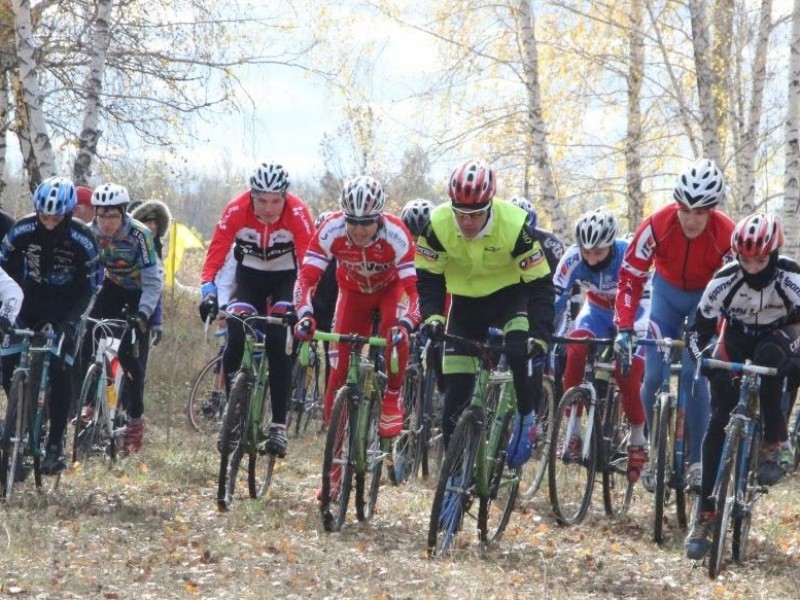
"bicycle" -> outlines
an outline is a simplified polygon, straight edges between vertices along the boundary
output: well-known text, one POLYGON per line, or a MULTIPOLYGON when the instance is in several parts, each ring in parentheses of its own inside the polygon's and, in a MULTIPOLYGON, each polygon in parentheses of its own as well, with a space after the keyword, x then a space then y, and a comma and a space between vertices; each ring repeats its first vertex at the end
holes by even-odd
POLYGON ((84 464, 92 453, 107 455, 112 463, 116 461, 120 444, 125 432, 128 417, 126 409, 121 401, 124 397, 123 388, 126 377, 117 357, 117 353, 120 341, 130 328, 132 332, 132 352, 137 353, 136 331, 124 319, 99 319, 83 316, 84 326, 91 323, 94 348, 94 359, 87 369, 81 388, 78 405, 78 415, 74 421, 72 462, 84 464), (82 416, 84 407, 91 407, 91 420, 85 420, 82 416))
POLYGON ((556 337, 555 343, 589 345, 582 382, 566 391, 560 401, 553 420, 548 470, 549 496, 552 508, 558 522, 563 525, 575 525, 583 520, 591 503, 596 471, 600 469, 602 476, 603 502, 605 513, 610 516, 623 515, 628 511, 632 497, 634 484, 627 480, 627 447, 630 429, 622 411, 620 394, 612 377, 615 364, 599 361, 598 346, 605 346, 610 356, 613 338, 572 338, 556 337))
POLYGON ((227 401, 222 364, 222 356, 225 348, 226 330, 222 328, 212 334, 221 341, 217 354, 202 367, 193 380, 187 405, 187 417, 192 428, 201 433, 210 433, 218 430, 224 414, 227 401))
POLYGON ((687 433, 685 416, 686 412, 686 399, 679 389, 677 394, 673 393, 671 386, 672 375, 681 373, 681 364, 672 364, 672 348, 683 349, 685 345, 684 340, 665 339, 640 339, 637 343, 643 346, 654 346, 659 348, 662 356, 662 383, 656 395, 651 423, 653 427, 650 437, 650 467, 654 477, 654 517, 653 540, 659 544, 663 542, 664 510, 669 500, 670 490, 674 491, 674 498, 678 524, 684 529, 687 525, 686 496, 686 461, 688 454, 685 444, 687 433))
POLYGON ((322 405, 319 388, 320 370, 321 359, 318 344, 315 340, 300 343, 298 354, 293 366, 292 379, 292 395, 290 408, 287 414, 287 431, 294 424, 295 437, 299 437, 303 432, 307 431, 310 423, 313 419, 322 420, 322 405))
POLYGON ((785 465, 787 470, 797 471, 800 466, 800 403, 795 401, 792 408, 792 403, 787 390, 788 379, 784 379, 782 402, 783 411, 786 416, 788 431, 788 435, 787 439, 789 446, 790 453, 789 460, 785 465))
POLYGON ((506 468, 506 452, 511 433, 512 420, 516 411, 516 398, 512 374, 509 369, 501 331, 492 327, 484 343, 445 333, 444 339, 470 348, 476 352, 477 374, 470 405, 464 410, 456 425, 447 449, 434 496, 427 538, 427 553, 429 557, 442 556, 450 552, 467 513, 476 518, 479 540, 483 546, 500 540, 508 524, 518 493, 521 468, 506 468), (478 512, 474 515, 473 506, 478 499, 478 512))
POLYGON ((266 357, 264 336, 254 327, 258 324, 283 326, 287 328, 286 354, 291 354, 293 341, 291 329, 296 317, 292 314, 277 316, 257 315, 253 307, 252 312, 226 313, 226 317, 238 319, 243 323, 245 332, 244 350, 240 368, 234 375, 218 441, 220 460, 218 479, 217 506, 220 511, 228 510, 232 502, 239 469, 244 454, 248 455, 247 479, 249 497, 255 499, 264 496, 271 484, 277 456, 266 451, 267 431, 271 420, 271 409, 268 393, 269 362, 266 357), (266 462, 260 479, 257 473, 257 463, 259 455, 265 455, 266 462), (261 353, 261 360, 256 358, 261 353))
POLYGON ((401 393, 404 407, 404 426, 393 447, 393 460, 388 470, 390 479, 395 484, 399 484, 410 478, 415 478, 421 472, 422 478, 428 478, 432 471, 438 473, 442 461, 441 434, 441 401, 437 386, 437 370, 434 361, 438 360, 439 343, 427 340, 423 343, 419 336, 415 334, 401 393))
POLYGON ((712 495, 716 502, 716 509, 712 540, 709 552, 708 575, 713 580, 720 573, 730 521, 732 532, 731 547, 734 561, 739 562, 745 558, 752 518, 756 502, 768 490, 757 483, 759 452, 762 433, 760 411, 760 376, 777 376, 777 369, 752 364, 750 360, 740 363, 704 358, 698 361, 698 373, 701 368, 724 369, 740 375, 738 404, 731 411, 712 495))
POLYGON ((0 497, 6 501, 10 500, 17 480, 23 480, 28 470, 33 469, 35 486, 40 493, 54 492, 59 488, 61 473, 54 475, 49 486, 44 485, 42 466, 46 448, 48 417, 51 387, 50 380, 50 367, 52 358, 60 358, 64 336, 58 336, 48 324, 38 333, 29 329, 12 329, 7 335, 18 337, 20 342, 11 344, 5 353, 10 354, 20 352, 20 360, 13 373, 10 385, 2 435, 0 439, 0 497))

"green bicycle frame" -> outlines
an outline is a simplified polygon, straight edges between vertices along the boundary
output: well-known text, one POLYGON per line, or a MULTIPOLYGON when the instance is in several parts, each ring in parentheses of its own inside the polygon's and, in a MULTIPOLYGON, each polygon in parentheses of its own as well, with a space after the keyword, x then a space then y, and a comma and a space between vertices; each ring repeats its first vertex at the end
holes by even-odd
MULTIPOLYGON (((35 410, 30 439, 30 448, 32 454, 37 451, 40 446, 44 414, 45 397, 48 383, 51 358, 53 351, 57 349, 54 343, 55 337, 54 333, 47 333, 46 338, 45 345, 36 347, 29 345, 30 341, 26 344, 23 352, 23 356, 35 353, 42 353, 42 368, 38 390, 37 403, 34 408, 35 410)), ((26 358, 26 368, 29 368, 29 363, 26 358)))
POLYGON ((247 422, 249 426, 244 440, 246 452, 256 451, 259 443, 259 435, 269 374, 268 362, 265 352, 265 345, 263 341, 258 341, 257 336, 249 330, 245 336, 244 352, 240 368, 250 374, 248 378, 249 398, 248 418, 247 422), (261 352, 261 360, 256 361, 254 356, 261 352))

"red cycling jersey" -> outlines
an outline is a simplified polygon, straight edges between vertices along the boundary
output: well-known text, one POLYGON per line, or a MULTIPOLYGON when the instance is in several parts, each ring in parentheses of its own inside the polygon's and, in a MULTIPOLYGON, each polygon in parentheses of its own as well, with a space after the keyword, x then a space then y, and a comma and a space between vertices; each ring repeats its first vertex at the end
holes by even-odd
POLYGON ((387 213, 383 213, 382 222, 374 240, 366 246, 359 246, 352 243, 347 235, 345 217, 342 212, 337 212, 326 220, 315 233, 310 243, 296 282, 294 294, 295 307, 298 315, 312 313, 312 295, 324 271, 333 258, 337 261, 336 275, 340 289, 356 291, 365 294, 376 294, 400 279, 408 298, 408 307, 401 319, 412 328, 419 323, 418 296, 416 286, 416 272, 414 266, 415 247, 411 235, 398 217, 387 213))
POLYGON ((302 200, 291 194, 286 193, 284 207, 280 217, 275 223, 267 224, 257 219, 252 206, 249 189, 229 202, 216 226, 207 253, 201 277, 202 282, 212 282, 224 264, 232 245, 238 262, 246 267, 265 272, 288 271, 296 270, 302 262, 305 252, 314 230, 313 223, 308 209, 302 200))
POLYGON ((689 240, 685 235, 678 219, 678 212, 682 207, 676 202, 653 213, 637 230, 626 252, 620 269, 618 287, 615 304, 615 323, 619 329, 632 329, 636 312, 651 265, 655 264, 655 272, 672 285, 686 291, 695 291, 704 289, 716 271, 731 257, 730 240, 735 224, 728 216, 716 210, 711 210, 706 227, 698 237, 689 240))

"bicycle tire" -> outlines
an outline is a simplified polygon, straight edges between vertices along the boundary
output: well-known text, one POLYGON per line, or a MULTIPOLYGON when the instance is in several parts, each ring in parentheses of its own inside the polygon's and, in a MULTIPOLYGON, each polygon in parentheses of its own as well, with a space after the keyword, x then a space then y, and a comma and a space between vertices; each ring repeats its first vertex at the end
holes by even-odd
MULTIPOLYGON (((732 532, 732 553, 734 561, 740 562, 746 559, 747 547, 755 503, 760 490, 757 480, 757 476, 759 460, 759 450, 761 443, 761 437, 760 426, 756 424, 749 443, 750 452, 749 452, 747 469, 744 473, 745 477, 743 498, 737 504, 737 508, 734 513, 732 532)), ((736 472, 738 478, 742 473, 741 466, 737 466, 736 472)), ((742 487, 737 480, 737 490, 742 487)))
POLYGON ((582 448, 589 444, 588 456, 572 457, 561 451, 567 449, 569 440, 565 435, 568 429, 574 431, 577 426, 584 435, 588 428, 588 421, 591 404, 587 391, 580 387, 573 387, 566 392, 561 400, 552 426, 553 430, 549 452, 548 476, 549 496, 552 509, 558 522, 563 525, 574 525, 580 523, 585 517, 591 502, 596 469, 596 449, 594 445, 595 432, 590 440, 582 440, 582 448))
MULTIPOLYGON (((49 379, 45 390, 42 410, 39 416, 38 411, 38 399, 44 367, 45 357, 43 353, 35 353, 31 360, 26 389, 27 402, 32 416, 29 435, 29 445, 33 455, 33 466, 34 482, 37 492, 44 494, 54 493, 60 486, 61 472, 51 475, 45 475, 42 471, 42 465, 46 451, 49 428, 49 413, 51 386, 49 379)), ((60 446, 63 448, 63 434, 60 446)))
POLYGON ((551 441, 551 426, 556 410, 555 401, 554 380, 549 376, 545 376, 543 380, 536 425, 538 429, 535 447, 531 459, 523 466, 521 474, 520 491, 519 495, 521 499, 528 501, 535 495, 540 488, 546 474, 549 463, 549 452, 551 441))
POLYGON ((319 390, 320 367, 319 358, 315 357, 312 369, 312 377, 306 389, 305 405, 303 413, 302 433, 307 432, 312 420, 321 420, 322 408, 319 390))
POLYGON ((320 507, 324 530, 330 532, 339 532, 345 523, 352 483, 354 467, 353 455, 355 435, 354 429, 355 411, 351 410, 352 403, 351 394, 358 394, 358 390, 349 385, 345 385, 336 393, 330 423, 327 433, 323 459, 322 484, 320 507))
POLYGON ((734 467, 737 463, 741 445, 743 424, 741 420, 733 418, 729 423, 729 429, 727 434, 720 459, 721 467, 719 471, 716 513, 708 562, 708 574, 711 579, 715 579, 721 570, 728 529, 728 524, 734 507, 736 491, 734 467))
POLYGON ((672 426, 672 406, 669 395, 660 393, 657 397, 654 407, 654 420, 655 426, 652 438, 657 453, 654 472, 655 478, 654 501, 654 519, 653 540, 660 545, 663 541, 664 519, 665 506, 667 499, 669 478, 672 464, 670 438, 669 432, 672 426))
POLYGON ((441 468, 444 453, 441 438, 440 415, 436 415, 436 408, 441 401, 437 387, 437 376, 435 368, 431 365, 425 370, 422 391, 422 396, 419 400, 422 406, 421 415, 420 432, 418 438, 419 471, 424 479, 437 478, 441 468), (438 435, 433 435, 435 431, 438 435))
POLYGON ((26 407, 24 401, 25 374, 21 371, 13 374, 9 390, 6 414, 3 431, 3 450, 0 454, 0 484, 2 488, 0 496, 7 501, 11 498, 14 488, 18 463, 21 471, 24 468, 21 463, 22 455, 22 436, 27 418, 26 407), (8 426, 13 423, 13 427, 8 426))
POLYGON ((235 376, 231 388, 230 395, 222 425, 219 442, 220 463, 218 477, 217 507, 221 512, 229 509, 233 498, 239 467, 244 451, 249 404, 249 399, 252 386, 250 381, 251 375, 244 371, 239 371, 235 376))
MULTIPOLYGON (((487 457, 486 471, 489 488, 489 496, 479 498, 478 525, 479 540, 485 544, 499 542, 509 522, 518 494, 520 482, 520 468, 507 468, 506 461, 506 452, 511 435, 512 415, 515 408, 502 418, 501 431, 496 448, 486 447, 487 457), (489 455, 494 455, 494 461, 488 462, 489 455)), ((488 397, 490 393, 499 394, 500 390, 496 385, 487 394, 487 405, 491 406, 492 402, 488 397)))
POLYGON ((796 402, 794 407, 795 417, 790 438, 793 455, 793 469, 796 470, 800 469, 800 403, 796 402))
POLYGON ((481 410, 476 407, 468 407, 462 414, 451 437, 439 476, 432 506, 427 539, 427 557, 442 557, 450 552, 458 532, 461 528, 464 516, 471 504, 474 491, 473 478, 482 422, 481 410), (442 520, 443 510, 446 514, 442 520))
POLYGON ((212 434, 218 431, 224 414, 226 402, 226 395, 223 381, 218 379, 221 374, 222 366, 222 355, 218 354, 207 362, 197 374, 193 380, 187 405, 187 416, 190 426, 196 431, 203 434, 212 434))
POLYGON ((615 517, 624 515, 628 512, 633 495, 634 483, 627 479, 627 448, 630 437, 630 426, 622 408, 620 391, 612 386, 614 396, 606 399, 606 405, 600 431, 604 434, 592 436, 597 440, 596 449, 602 445, 602 451, 597 452, 602 461, 602 481, 603 501, 605 513, 609 516, 615 517))
POLYGON ((97 405, 98 392, 97 388, 101 375, 101 367, 94 363, 88 368, 82 384, 73 434, 72 457, 73 463, 85 464, 94 449, 98 446, 100 430, 98 420, 100 415, 97 405), (89 424, 84 424, 81 418, 82 410, 85 405, 91 405, 94 410, 93 422, 89 424))
POLYGON ((384 455, 391 455, 392 450, 390 446, 392 440, 384 440, 380 438, 378 430, 381 412, 381 399, 374 391, 369 406, 368 430, 363 437, 365 446, 364 453, 365 463, 363 472, 356 471, 356 497, 355 502, 358 521, 368 521, 374 515, 378 497, 384 455))
POLYGON ((410 478, 415 477, 420 464, 419 453, 419 436, 421 419, 419 410, 421 393, 420 373, 416 366, 411 366, 406 371, 401 390, 404 410, 404 423, 402 432, 396 437, 392 447, 392 461, 387 463, 387 473, 392 484, 400 485, 410 478))
MULTIPOLYGON (((248 440, 244 443, 248 454, 248 467, 247 471, 249 496, 253 499, 261 498, 270 487, 277 457, 264 451, 259 447, 258 440, 248 440), (262 470, 263 476, 259 479, 258 460, 262 453, 265 458, 262 470)), ((267 432, 272 421, 271 403, 269 390, 265 387, 265 396, 262 402, 261 418, 258 429, 260 438, 261 433, 267 432)), ((249 404, 249 409, 253 408, 249 404)))

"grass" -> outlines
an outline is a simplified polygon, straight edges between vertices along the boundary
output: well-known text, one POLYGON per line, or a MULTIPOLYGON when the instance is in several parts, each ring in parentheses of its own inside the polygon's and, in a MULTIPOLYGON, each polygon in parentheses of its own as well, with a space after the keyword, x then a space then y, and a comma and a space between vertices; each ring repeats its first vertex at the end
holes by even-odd
POLYGON ((214 351, 211 345, 204 346, 190 300, 174 305, 164 345, 153 350, 147 399, 148 422, 143 453, 123 459, 112 469, 98 459, 65 472, 58 495, 38 497, 26 481, 12 502, 0 508, 0 595, 45 598, 435 598, 633 598, 663 600, 674 599, 800 598, 800 477, 793 475, 774 488, 759 504, 754 525, 751 557, 740 565, 730 564, 716 582, 708 579, 703 566, 683 558, 683 533, 669 511, 664 547, 651 543, 651 496, 638 487, 629 516, 612 520, 604 517, 598 490, 587 520, 577 528, 558 527, 550 513, 544 489, 525 510, 515 513, 500 545, 482 552, 468 527, 462 535, 464 548, 450 559, 430 561, 423 556, 433 486, 418 480, 397 488, 383 486, 373 522, 348 524, 340 534, 323 533, 314 493, 319 484, 323 439, 310 433, 298 440, 290 436, 289 457, 280 463, 267 499, 254 501, 243 497, 244 485, 229 513, 218 513, 215 502, 217 458, 213 436, 204 437, 190 430, 183 412, 192 373, 214 351))

